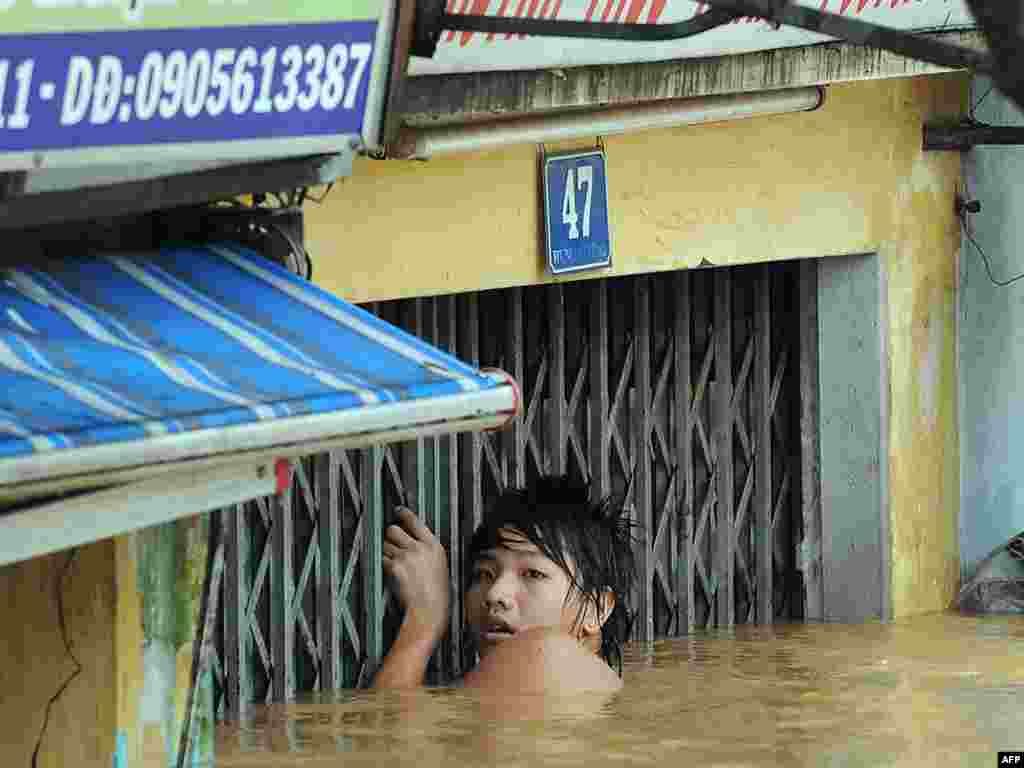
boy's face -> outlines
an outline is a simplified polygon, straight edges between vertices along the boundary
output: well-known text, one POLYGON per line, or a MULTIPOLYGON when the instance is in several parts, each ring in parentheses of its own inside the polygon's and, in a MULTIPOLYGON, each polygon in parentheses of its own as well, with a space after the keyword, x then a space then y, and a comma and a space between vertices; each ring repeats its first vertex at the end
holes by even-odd
POLYGON ((572 585, 569 576, 555 563, 544 555, 516 529, 502 529, 503 540, 497 548, 480 552, 473 564, 472 579, 465 598, 466 620, 477 640, 482 658, 499 643, 524 630, 536 627, 558 627, 571 633, 578 610, 578 600, 568 600, 572 585))

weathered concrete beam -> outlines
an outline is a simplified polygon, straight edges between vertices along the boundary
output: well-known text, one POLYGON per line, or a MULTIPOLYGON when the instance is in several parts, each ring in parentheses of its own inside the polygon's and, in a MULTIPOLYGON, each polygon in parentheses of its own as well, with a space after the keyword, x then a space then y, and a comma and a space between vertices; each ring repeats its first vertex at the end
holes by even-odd
MULTIPOLYGON (((903 77, 948 72, 948 68, 906 58, 881 50, 843 43, 826 44, 719 57, 562 69, 421 76, 408 79, 403 123, 415 127, 470 122, 548 112, 629 104, 638 102, 779 89, 851 81, 903 77)), ((939 33, 929 36, 974 49, 985 48, 980 31, 939 33)))

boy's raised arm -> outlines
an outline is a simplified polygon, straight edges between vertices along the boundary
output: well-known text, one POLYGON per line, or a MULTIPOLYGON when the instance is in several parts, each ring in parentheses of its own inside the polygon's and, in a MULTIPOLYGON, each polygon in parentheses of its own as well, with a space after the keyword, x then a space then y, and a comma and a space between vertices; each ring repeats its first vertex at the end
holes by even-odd
POLYGON ((404 618, 397 637, 374 678, 373 688, 406 688, 422 686, 429 657, 443 635, 448 623, 450 602, 447 554, 439 541, 410 509, 398 508, 398 524, 387 527, 383 547, 383 568, 395 586, 397 596, 404 611, 404 618))

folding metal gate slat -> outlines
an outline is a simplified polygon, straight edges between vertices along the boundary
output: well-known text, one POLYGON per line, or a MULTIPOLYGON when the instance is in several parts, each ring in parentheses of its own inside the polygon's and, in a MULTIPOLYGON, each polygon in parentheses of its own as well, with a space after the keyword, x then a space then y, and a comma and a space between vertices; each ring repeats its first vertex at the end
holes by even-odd
POLYGON ((616 278, 381 303, 370 309, 471 363, 508 369, 523 385, 524 413, 504 433, 436 437, 357 451, 340 451, 304 460, 287 495, 222 512, 225 571, 216 646, 218 712, 233 711, 250 702, 291 697, 299 690, 342 688, 365 683, 397 629, 398 610, 387 597, 380 560, 385 515, 395 504, 407 503, 435 530, 450 553, 453 608, 449 632, 428 668, 431 682, 444 682, 467 664, 461 626, 462 556, 468 538, 494 494, 545 472, 565 472, 589 482, 594 497, 623 493, 631 516, 643 525, 637 545, 641 576, 637 584, 635 639, 644 641, 712 626, 820 616, 820 563, 799 559, 802 535, 816 536, 816 315, 813 264, 746 267, 616 278))

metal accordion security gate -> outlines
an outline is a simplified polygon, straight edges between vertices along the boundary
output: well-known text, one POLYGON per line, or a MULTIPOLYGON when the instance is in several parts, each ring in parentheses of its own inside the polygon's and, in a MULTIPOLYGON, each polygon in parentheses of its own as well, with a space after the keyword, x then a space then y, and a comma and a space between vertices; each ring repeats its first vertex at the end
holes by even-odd
POLYGON ((299 692, 361 686, 385 652, 401 618, 383 580, 380 563, 383 531, 396 504, 407 504, 438 534, 449 553, 453 600, 450 630, 430 663, 429 681, 444 682, 463 668, 461 556, 466 542, 494 494, 541 474, 570 474, 589 483, 594 496, 620 495, 641 527, 638 548, 641 577, 635 588, 635 640, 648 641, 704 628, 820 617, 820 567, 801 561, 801 541, 816 541, 817 331, 813 262, 654 274, 384 302, 369 306, 371 311, 473 364, 497 366, 513 374, 524 390, 522 415, 505 431, 425 438, 406 443, 318 455, 295 463, 291 491, 213 515, 224 566, 212 585, 211 663, 216 713, 233 712, 249 703, 289 699, 299 692))

